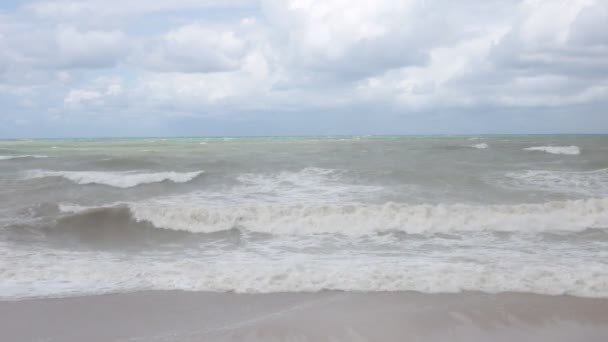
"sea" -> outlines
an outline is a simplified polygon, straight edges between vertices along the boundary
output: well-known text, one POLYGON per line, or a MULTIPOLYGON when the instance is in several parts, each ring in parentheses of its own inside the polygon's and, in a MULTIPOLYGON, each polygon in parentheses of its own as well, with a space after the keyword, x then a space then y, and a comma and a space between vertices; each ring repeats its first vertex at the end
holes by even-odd
POLYGON ((60 297, 153 290, 174 290, 247 293, 314 292, 328 290, 367 292, 390 291, 413 291, 425 293, 456 293, 466 291, 490 293, 513 292, 608 298, 608 135, 483 135, 479 136, 367 136, 247 137, 0 140, 0 300, 46 297, 60 297))

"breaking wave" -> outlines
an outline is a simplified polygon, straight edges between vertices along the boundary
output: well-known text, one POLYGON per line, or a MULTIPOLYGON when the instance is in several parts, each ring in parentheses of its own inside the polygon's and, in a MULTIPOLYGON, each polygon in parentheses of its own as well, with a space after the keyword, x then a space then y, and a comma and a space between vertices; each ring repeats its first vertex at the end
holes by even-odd
MULTIPOLYGON (((569 231, 574 232, 583 231, 590 228, 608 228, 608 199, 588 199, 583 200, 560 201, 537 204, 502 205, 491 205, 481 206, 460 204, 446 205, 411 205, 395 203, 379 204, 301 204, 287 205, 273 204, 250 206, 201 206, 185 203, 178 205, 160 200, 120 204, 129 209, 131 217, 136 222, 148 223, 157 228, 196 233, 211 233, 235 229, 240 229, 252 232, 282 235, 304 235, 324 233, 352 236, 361 236, 386 232, 402 232, 410 234, 430 234, 478 231, 537 232, 569 231)), ((60 207, 63 212, 86 212, 89 208, 65 205, 60 207)), ((99 215, 99 209, 95 209, 95 214, 99 215)), ((107 211, 116 209, 108 206, 107 211)))
POLYGON ((189 182, 200 175, 205 171, 185 172, 152 172, 130 171, 116 172, 94 171, 59 171, 37 170, 31 170, 26 172, 25 179, 32 179, 50 177, 62 177, 78 184, 98 184, 121 188, 129 188, 144 184, 156 183, 166 181, 170 181, 176 183, 182 183, 189 182))
POLYGON ((476 149, 485 149, 489 148, 489 145, 486 143, 481 143, 477 144, 471 145, 469 146, 476 149))
POLYGON ((544 146, 532 147, 524 148, 525 151, 537 151, 544 152, 552 154, 575 155, 581 154, 579 146, 544 146))
POLYGON ((0 155, 0 160, 23 159, 26 158, 40 159, 41 158, 48 158, 48 156, 44 155, 0 155))
POLYGON ((608 169, 602 169, 590 171, 564 171, 542 170, 531 170, 507 173, 505 181, 500 182, 502 186, 509 188, 566 193, 567 194, 576 194, 597 197, 601 197, 608 196, 608 169))
POLYGON ((607 297, 606 274, 601 263, 590 261, 583 267, 574 262, 552 263, 537 263, 517 258, 513 260, 501 260, 501 264, 469 263, 454 263, 428 259, 386 258, 350 255, 345 258, 320 261, 314 258, 280 258, 276 260, 265 260, 253 253, 247 255, 247 260, 237 258, 211 262, 194 258, 181 258, 171 262, 151 259, 120 260, 103 255, 74 255, 59 251, 53 253, 62 263, 51 263, 38 257, 37 268, 15 259, 21 270, 20 274, 8 276, 0 287, 0 298, 23 298, 32 297, 132 291, 141 290, 180 290, 248 293, 313 292, 325 290, 364 291, 368 292, 387 291, 416 291, 426 293, 457 293, 463 291, 480 291, 488 293, 521 292, 555 295, 564 294, 587 297, 607 297), (40 265, 44 265, 45 272, 40 272, 40 265))

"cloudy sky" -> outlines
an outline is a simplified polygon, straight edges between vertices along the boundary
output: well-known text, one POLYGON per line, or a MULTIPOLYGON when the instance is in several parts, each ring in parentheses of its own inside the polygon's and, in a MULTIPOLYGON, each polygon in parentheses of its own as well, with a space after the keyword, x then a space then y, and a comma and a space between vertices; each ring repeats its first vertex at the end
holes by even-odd
POLYGON ((464 0, 460 1, 404 0, 170 0, 63 0, 35 1, 1 0, 0 5, 0 137, 266 135, 333 134, 370 134, 587 133, 608 133, 608 0, 464 0))

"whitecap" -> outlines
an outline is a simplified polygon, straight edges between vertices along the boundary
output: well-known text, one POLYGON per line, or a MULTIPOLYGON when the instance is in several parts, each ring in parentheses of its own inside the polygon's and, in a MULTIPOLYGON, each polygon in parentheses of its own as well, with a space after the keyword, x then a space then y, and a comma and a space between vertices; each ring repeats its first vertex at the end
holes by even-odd
POLYGON ((62 177, 78 184, 98 184, 121 188, 129 188, 144 184, 156 183, 166 181, 171 181, 175 183, 184 183, 192 180, 202 174, 204 171, 184 172, 156 172, 134 171, 110 172, 112 171, 60 171, 38 170, 30 170, 25 173, 25 179, 32 179, 50 177, 62 177))
POLYGON ((357 198, 374 196, 386 191, 384 187, 375 185, 353 184, 346 181, 345 171, 341 170, 313 167, 309 167, 298 171, 287 171, 276 173, 243 173, 236 178, 242 185, 232 190, 230 198, 252 198, 256 201, 275 202, 332 202, 350 200, 357 198))
POLYGON ((25 158, 36 158, 34 159, 48 158, 48 156, 44 155, 0 155, 0 160, 22 159, 25 158))
POLYGON ((506 179, 498 180, 498 185, 507 188, 554 192, 570 194, 575 194, 598 197, 608 196, 608 169, 601 169, 589 171, 571 171, 549 170, 530 170, 511 172, 505 174, 506 179))
POLYGON ((541 146, 524 148, 525 151, 537 151, 544 152, 552 154, 577 155, 581 154, 580 148, 577 146, 571 145, 573 146, 541 146))
POLYGON ((501 205, 467 205, 463 204, 411 205, 398 203, 376 204, 280 204, 234 205, 212 206, 208 204, 198 205, 187 198, 183 202, 177 198, 165 198, 127 204, 135 220, 148 222, 159 228, 204 233, 224 231, 239 227, 248 231, 274 234, 303 235, 323 233, 357 236, 396 231, 412 234, 428 234, 479 231, 511 231, 534 232, 557 231, 582 231, 589 228, 608 228, 608 199, 599 199, 560 201, 535 204, 501 205))
POLYGON ((489 145, 486 143, 481 143, 477 144, 471 145, 469 146, 476 149, 485 149, 489 148, 489 145))

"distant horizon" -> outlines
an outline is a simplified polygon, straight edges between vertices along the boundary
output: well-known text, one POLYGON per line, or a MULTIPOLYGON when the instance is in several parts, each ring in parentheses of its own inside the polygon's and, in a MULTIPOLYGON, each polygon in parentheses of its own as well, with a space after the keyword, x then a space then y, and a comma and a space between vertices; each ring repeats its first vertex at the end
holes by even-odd
POLYGON ((117 139, 196 139, 219 138, 322 138, 345 137, 439 137, 489 137, 512 136, 520 136, 524 137, 529 136, 608 136, 608 133, 514 133, 490 133, 486 134, 482 133, 478 134, 470 133, 472 134, 321 134, 299 135, 212 135, 190 136, 96 136, 92 136, 88 137, 82 136, 54 137, 26 137, 6 138, 0 137, 0 141, 29 140, 94 140, 117 139))

